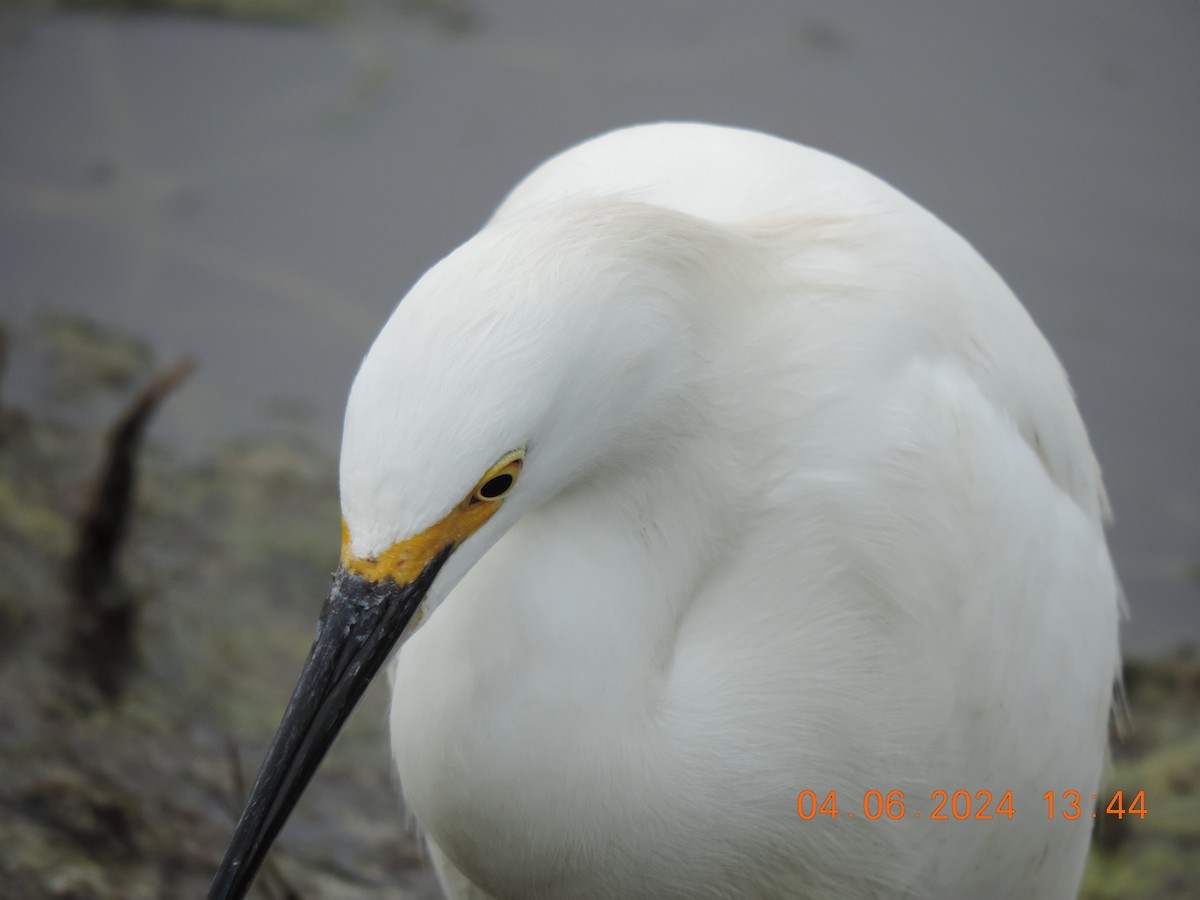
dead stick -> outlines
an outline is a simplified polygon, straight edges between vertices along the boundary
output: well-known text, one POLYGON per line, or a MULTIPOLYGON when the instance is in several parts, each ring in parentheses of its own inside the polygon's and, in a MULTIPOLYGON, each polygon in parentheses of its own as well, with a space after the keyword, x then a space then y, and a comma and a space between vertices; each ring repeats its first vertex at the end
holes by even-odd
POLYGON ((132 402, 109 433, 105 457, 88 499, 76 522, 74 548, 67 562, 66 578, 70 601, 68 658, 95 684, 106 698, 113 699, 119 694, 122 675, 132 662, 136 613, 135 599, 120 587, 117 576, 117 556, 126 539, 132 515, 138 451, 144 428, 163 399, 190 375, 196 364, 186 357, 154 379, 132 402))

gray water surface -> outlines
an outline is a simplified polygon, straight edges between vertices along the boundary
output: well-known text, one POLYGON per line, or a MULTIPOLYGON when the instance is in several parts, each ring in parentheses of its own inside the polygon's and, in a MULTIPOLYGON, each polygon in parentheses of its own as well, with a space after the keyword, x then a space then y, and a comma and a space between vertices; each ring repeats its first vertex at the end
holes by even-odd
POLYGON ((161 429, 181 446, 201 446, 256 427, 281 401, 311 407, 313 432, 330 449, 338 447, 341 407, 358 361, 396 301, 426 268, 473 232, 516 179, 549 154, 611 127, 656 119, 697 119, 758 128, 821 147, 869 168, 929 207, 970 239, 1013 286, 1056 348, 1073 379, 1118 515, 1111 542, 1133 615, 1124 640, 1131 653, 1161 653, 1200 639, 1200 378, 1200 4, 1186 0, 982 4, 835 2, 613 2, 582 4, 479 2, 466 31, 451 33, 423 20, 365 8, 326 28, 266 26, 170 17, 37 16, 7 20, 0 41, 0 298, 5 320, 25 322, 39 309, 73 309, 146 337, 166 354, 191 352, 204 368, 165 410, 161 429))

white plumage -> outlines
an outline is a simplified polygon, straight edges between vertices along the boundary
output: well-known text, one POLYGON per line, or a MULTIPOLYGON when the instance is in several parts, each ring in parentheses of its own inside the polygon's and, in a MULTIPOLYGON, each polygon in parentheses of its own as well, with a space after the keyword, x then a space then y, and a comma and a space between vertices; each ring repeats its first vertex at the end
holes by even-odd
POLYGON ((348 405, 340 477, 351 556, 369 560, 445 518, 489 466, 514 447, 527 450, 519 482, 494 516, 448 558, 396 663, 391 735, 402 788, 451 898, 1070 898, 1077 892, 1093 819, 1048 820, 1044 792, 1098 792, 1117 654, 1118 588, 1102 530, 1106 507, 1100 475, 1063 369, 1016 297, 962 237, 872 175, 827 154, 758 133, 696 124, 659 124, 611 132, 551 159, 522 182, 477 235, 433 268, 400 304, 364 361, 348 405), (1014 816, 984 821, 930 821, 933 791, 1013 792, 1014 816), (864 819, 861 800, 870 791, 905 791, 907 813, 898 821, 864 819), (799 791, 837 792, 840 816, 798 817, 799 791))

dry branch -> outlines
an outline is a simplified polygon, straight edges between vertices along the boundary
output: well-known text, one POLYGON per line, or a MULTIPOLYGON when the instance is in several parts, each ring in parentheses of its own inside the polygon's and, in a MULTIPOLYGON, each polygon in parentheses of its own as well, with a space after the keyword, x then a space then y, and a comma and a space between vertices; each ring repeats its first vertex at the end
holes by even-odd
POLYGON ((135 399, 114 425, 108 437, 105 457, 88 499, 76 521, 74 547, 67 562, 66 581, 69 595, 67 659, 78 672, 94 685, 107 700, 116 699, 133 661, 138 611, 136 601, 120 582, 116 560, 129 531, 136 480, 138 451, 146 425, 163 399, 192 373, 195 363, 186 357, 154 379, 135 399))

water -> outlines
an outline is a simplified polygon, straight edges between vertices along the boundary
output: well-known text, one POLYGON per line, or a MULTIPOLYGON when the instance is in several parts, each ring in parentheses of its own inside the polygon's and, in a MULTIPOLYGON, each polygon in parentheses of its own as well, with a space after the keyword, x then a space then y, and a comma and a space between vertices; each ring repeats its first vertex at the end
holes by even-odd
POLYGON ((477 5, 466 32, 449 32, 423 20, 366 8, 328 28, 265 26, 170 17, 34 16, 4 19, 0 43, 0 298, 4 319, 25 324, 38 309, 77 309, 148 338, 167 355, 192 352, 203 369, 169 405, 159 426, 180 446, 204 447, 287 411, 336 449, 342 404, 358 361, 395 302, 427 267, 472 233, 512 184, 542 158, 591 134, 637 121, 690 118, 759 128, 820 146, 873 170, 935 211, 976 245, 1021 296, 1069 369, 1118 514, 1111 542, 1133 611, 1125 642, 1132 653, 1162 653, 1200 637, 1200 410, 1196 397, 1200 330, 1200 105, 1200 6, 1187 0, 991 4, 833 2, 613 2, 579 5, 491 0, 477 5))

